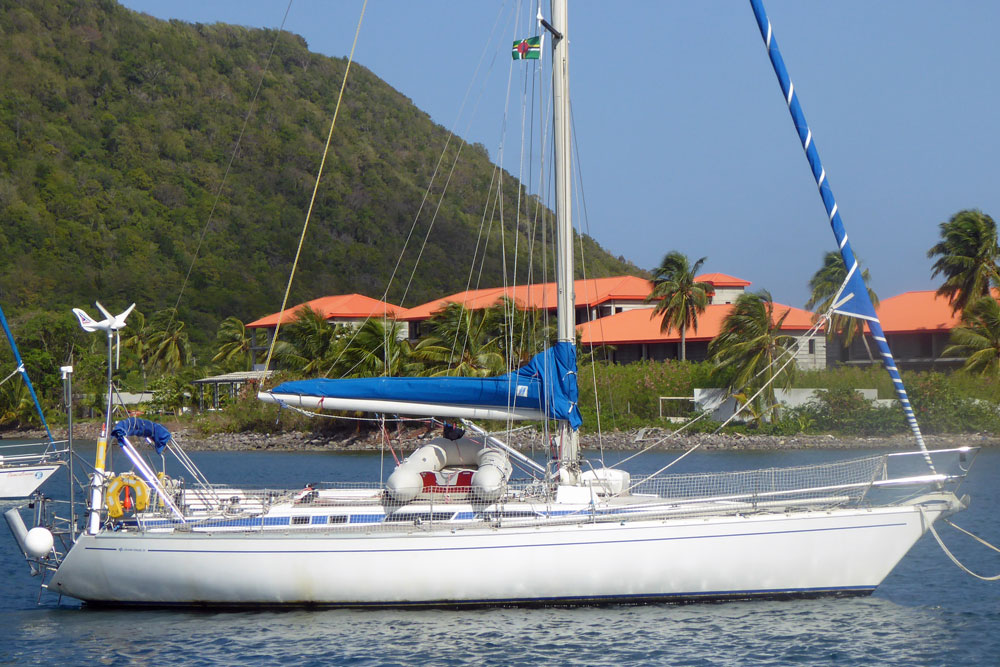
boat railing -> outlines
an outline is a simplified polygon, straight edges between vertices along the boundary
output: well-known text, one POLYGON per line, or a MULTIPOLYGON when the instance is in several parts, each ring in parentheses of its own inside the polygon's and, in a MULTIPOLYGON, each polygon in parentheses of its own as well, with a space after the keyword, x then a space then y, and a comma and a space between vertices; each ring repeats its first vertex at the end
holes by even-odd
POLYGON ((174 495, 174 502, 185 511, 183 525, 154 501, 147 511, 118 523, 116 529, 159 531, 167 530, 265 532, 271 531, 406 532, 463 529, 476 526, 524 526, 544 524, 641 520, 715 514, 743 514, 757 512, 788 512, 863 505, 891 505, 941 487, 958 488, 976 451, 973 447, 935 451, 937 472, 929 473, 923 459, 902 453, 882 454, 806 466, 709 473, 678 473, 633 479, 629 493, 616 495, 597 485, 577 495, 578 501, 556 503, 550 487, 536 479, 509 481, 499 498, 481 498, 475 488, 454 486, 426 487, 409 502, 394 503, 382 485, 347 482, 319 484, 295 490, 213 487, 209 498, 195 488, 174 495), (222 498, 221 504, 209 499, 222 498))
POLYGON ((68 441, 16 443, 0 445, 0 465, 28 465, 42 463, 59 458, 68 452, 66 445, 68 441))

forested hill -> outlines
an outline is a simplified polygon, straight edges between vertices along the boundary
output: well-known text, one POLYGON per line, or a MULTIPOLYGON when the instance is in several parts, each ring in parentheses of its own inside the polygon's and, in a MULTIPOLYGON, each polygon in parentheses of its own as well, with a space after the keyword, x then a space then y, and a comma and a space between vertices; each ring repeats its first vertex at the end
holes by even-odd
MULTIPOLYGON (((232 314, 247 321, 278 309, 304 218, 346 61, 311 53, 301 37, 282 33, 216 210, 211 210, 275 37, 274 31, 158 20, 126 9, 108 0, 0 0, 0 301, 8 312, 67 311, 100 300, 119 309, 134 300, 146 314, 175 305, 195 253, 199 254, 180 305, 180 317, 195 340, 213 336, 217 321, 232 314)), ((379 297, 387 284, 448 133, 373 73, 354 64, 291 298, 295 303, 327 294, 358 292, 379 297)), ((464 289, 493 170, 485 149, 453 140, 444 164, 462 151, 406 301, 407 306, 464 289)), ((585 239, 588 274, 597 277, 638 271, 585 239)), ((442 188, 433 190, 415 235, 422 239, 442 188)), ((505 175, 505 219, 515 210, 516 183, 505 175)), ((483 284, 499 281, 499 260, 487 260, 483 284)), ((408 276, 420 243, 405 254, 399 274, 408 276)), ((389 301, 399 302, 405 280, 390 291, 389 301)), ((527 197, 521 207, 531 216, 535 204, 527 197)))

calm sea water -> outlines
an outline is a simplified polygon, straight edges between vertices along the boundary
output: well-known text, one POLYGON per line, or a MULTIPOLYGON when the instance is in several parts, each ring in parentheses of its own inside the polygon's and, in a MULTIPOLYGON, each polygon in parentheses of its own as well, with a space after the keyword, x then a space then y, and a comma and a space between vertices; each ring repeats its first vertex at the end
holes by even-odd
MULTIPOLYGON (((39 591, 10 535, 0 527, 0 664, 174 664, 519 665, 554 664, 606 665, 637 664, 706 665, 764 664, 909 665, 997 664, 1000 656, 1000 582, 983 583, 956 569, 929 535, 921 540, 872 597, 864 598, 576 608, 403 611, 350 610, 238 612, 141 611, 93 610, 39 591)), ((203 452, 191 454, 210 479, 246 484, 296 487, 308 482, 372 479, 380 474, 378 454, 258 453, 203 452)), ((1000 536, 1000 451, 983 451, 963 489, 974 502, 955 522, 997 544, 1000 536)), ((695 453, 685 470, 721 470, 810 463, 857 456, 859 452, 801 451, 781 453, 695 453)), ((977 572, 992 575, 1000 572, 1000 556, 943 526, 941 532, 956 554, 977 572)), ((650 472, 673 457, 667 454, 651 454, 632 470, 650 472)), ((48 481, 44 491, 56 497, 65 495, 65 475, 48 481)), ((415 563, 415 569, 433 573, 433 563, 415 563)))

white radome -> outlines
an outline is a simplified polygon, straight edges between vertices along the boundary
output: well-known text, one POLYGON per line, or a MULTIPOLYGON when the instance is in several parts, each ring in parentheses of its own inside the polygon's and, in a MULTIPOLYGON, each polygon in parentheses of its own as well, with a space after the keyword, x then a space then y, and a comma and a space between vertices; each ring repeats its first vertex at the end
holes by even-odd
POLYGON ((43 527, 35 527, 28 531, 25 537, 25 549, 30 556, 34 558, 42 558, 48 556, 51 552, 54 545, 54 541, 52 533, 47 529, 43 527))

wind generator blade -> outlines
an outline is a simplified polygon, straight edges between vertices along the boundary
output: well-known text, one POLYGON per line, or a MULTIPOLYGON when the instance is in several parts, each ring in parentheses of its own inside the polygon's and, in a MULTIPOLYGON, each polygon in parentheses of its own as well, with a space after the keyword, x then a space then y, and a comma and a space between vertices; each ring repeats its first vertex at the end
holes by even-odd
POLYGON ((98 330, 97 323, 84 311, 79 308, 73 308, 72 311, 76 316, 79 321, 82 328, 88 332, 94 332, 98 330))
POLYGON ((112 314, 98 301, 95 301, 95 304, 107 320, 113 320, 114 318, 112 314))

